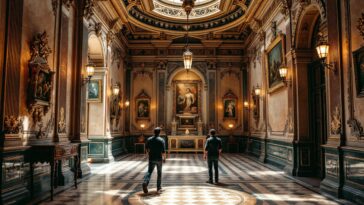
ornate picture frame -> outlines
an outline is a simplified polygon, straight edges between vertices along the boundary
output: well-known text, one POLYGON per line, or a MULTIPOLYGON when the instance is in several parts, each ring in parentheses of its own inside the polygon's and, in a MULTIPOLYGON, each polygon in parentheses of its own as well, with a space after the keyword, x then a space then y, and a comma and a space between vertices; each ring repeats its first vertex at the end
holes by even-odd
POLYGON ((151 97, 143 90, 142 90, 139 95, 135 98, 135 102, 136 118, 138 120, 150 120, 150 111, 151 97))
POLYGON ((355 73, 355 80, 357 97, 364 97, 364 46, 353 52, 353 61, 355 73))
POLYGON ((223 104, 223 119, 226 120, 233 120, 237 119, 238 107, 238 98, 231 90, 227 90, 229 91, 224 95, 222 100, 223 104))
POLYGON ((87 85, 87 101, 90 102, 102 102, 102 98, 103 84, 103 80, 99 79, 94 79, 96 80, 90 80, 90 81, 87 85))
POLYGON ((201 81, 197 80, 176 80, 178 81, 173 81, 173 85, 174 89, 173 93, 174 95, 174 105, 173 110, 175 115, 200 115, 201 113, 201 81))
POLYGON ((269 46, 266 51, 265 54, 267 83, 268 87, 268 92, 271 93, 284 86, 284 84, 279 74, 279 67, 283 64, 285 64, 285 35, 283 34, 279 34, 273 41, 269 46))

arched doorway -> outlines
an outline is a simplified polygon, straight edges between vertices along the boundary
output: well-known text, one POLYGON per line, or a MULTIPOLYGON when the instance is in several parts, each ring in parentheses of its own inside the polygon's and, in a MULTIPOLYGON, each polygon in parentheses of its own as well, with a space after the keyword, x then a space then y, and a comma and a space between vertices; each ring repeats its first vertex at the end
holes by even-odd
MULTIPOLYGON (((177 133, 179 126, 179 116, 194 116, 194 129, 190 129, 190 131, 195 131, 195 134, 198 134, 198 122, 201 126, 206 123, 207 115, 206 108, 207 100, 207 89, 205 77, 202 73, 195 69, 188 72, 184 69, 180 68, 171 73, 168 79, 167 100, 166 98, 167 112, 168 113, 167 120, 167 124, 177 123, 177 133), (185 95, 188 99, 188 96, 193 96, 191 99, 191 105, 186 101, 182 100, 185 95), (190 93, 191 91, 192 95, 190 93)), ((183 131, 181 128, 179 131, 183 131)))
POLYGON ((300 150, 298 154, 298 169, 297 176, 311 177, 317 179, 308 181, 313 185, 318 186, 320 181, 324 178, 324 157, 321 145, 325 144, 327 139, 326 82, 326 76, 325 71, 317 55, 315 48, 317 44, 318 36, 327 33, 325 30, 326 26, 321 17, 319 7, 313 4, 305 8, 298 22, 295 43, 296 41, 297 86, 297 90, 298 136, 298 140, 301 144, 305 144, 300 150))

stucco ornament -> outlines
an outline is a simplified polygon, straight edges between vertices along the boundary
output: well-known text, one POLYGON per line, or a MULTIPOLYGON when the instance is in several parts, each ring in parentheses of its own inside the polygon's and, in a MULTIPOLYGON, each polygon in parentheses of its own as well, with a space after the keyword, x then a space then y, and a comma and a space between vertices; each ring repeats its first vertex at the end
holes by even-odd
POLYGON ((341 130, 341 118, 340 111, 338 106, 336 106, 334 112, 332 113, 331 122, 331 134, 338 135, 336 134, 340 134, 341 130))
POLYGON ((64 113, 64 109, 62 106, 60 109, 60 118, 58 124, 58 132, 61 133, 65 133, 66 131, 66 125, 64 113))
POLYGON ((22 119, 21 117, 11 116, 5 116, 4 121, 4 127, 5 133, 12 134, 17 134, 21 131, 22 119))

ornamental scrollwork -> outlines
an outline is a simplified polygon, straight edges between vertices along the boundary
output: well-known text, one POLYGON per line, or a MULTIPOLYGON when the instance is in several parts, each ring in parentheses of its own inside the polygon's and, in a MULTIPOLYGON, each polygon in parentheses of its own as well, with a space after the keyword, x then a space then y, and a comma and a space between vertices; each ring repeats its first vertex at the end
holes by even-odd
POLYGON ((359 140, 363 138, 364 138, 364 129, 361 124, 358 120, 353 118, 353 119, 348 120, 348 124, 351 129, 351 134, 359 140))

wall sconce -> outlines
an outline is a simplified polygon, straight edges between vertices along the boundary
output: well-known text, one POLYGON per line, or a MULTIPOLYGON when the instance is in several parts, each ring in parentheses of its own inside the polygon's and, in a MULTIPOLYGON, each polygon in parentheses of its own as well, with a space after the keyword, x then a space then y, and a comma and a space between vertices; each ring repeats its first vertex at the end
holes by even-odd
POLYGON ((248 101, 244 101, 243 104, 243 105, 245 109, 249 109, 249 102, 248 101))
POLYGON ((94 74, 95 70, 95 64, 92 63, 90 59, 89 62, 86 66, 86 71, 87 77, 85 78, 83 78, 83 85, 87 83, 90 83, 90 81, 94 74))
POLYGON ((125 101, 125 105, 127 108, 130 104, 130 101, 128 100, 125 101))
POLYGON ((292 80, 291 79, 287 79, 288 71, 288 67, 284 65, 280 65, 282 66, 279 68, 280 79, 281 77, 282 81, 285 85, 286 87, 289 83, 290 87, 291 85, 292 80))
POLYGON ((319 34, 319 42, 317 46, 316 45, 316 50, 319 57, 323 66, 328 69, 334 71, 332 72, 336 72, 336 70, 333 63, 327 63, 327 57, 329 53, 329 44, 325 41, 324 40, 322 34, 319 34))
POLYGON ((234 125, 230 123, 228 126, 231 130, 234 126, 234 125))
POLYGON ((261 89, 259 85, 257 83, 257 86, 253 87, 253 91, 255 96, 258 97, 260 97, 261 93, 261 89))
POLYGON ((120 88, 119 84, 115 83, 112 87, 112 93, 114 96, 118 96, 120 92, 120 88))

